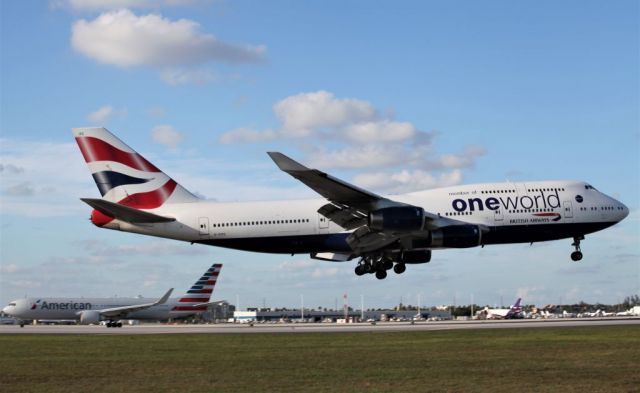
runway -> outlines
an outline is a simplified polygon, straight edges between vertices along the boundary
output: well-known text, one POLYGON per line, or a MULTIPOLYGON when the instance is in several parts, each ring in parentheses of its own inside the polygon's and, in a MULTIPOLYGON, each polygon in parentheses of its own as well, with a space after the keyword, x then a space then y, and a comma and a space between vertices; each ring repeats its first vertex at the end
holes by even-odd
POLYGON ((81 325, 27 325, 22 328, 18 325, 0 325, 0 334, 79 334, 120 335, 159 334, 247 334, 266 333, 270 334, 287 333, 314 333, 379 332, 431 331, 446 330, 534 328, 601 326, 640 326, 640 317, 628 318, 555 319, 483 321, 449 321, 427 322, 391 322, 338 324, 334 323, 315 323, 261 324, 257 323, 252 326, 248 324, 202 324, 196 325, 174 324, 144 324, 111 328, 94 325, 85 326, 81 325))

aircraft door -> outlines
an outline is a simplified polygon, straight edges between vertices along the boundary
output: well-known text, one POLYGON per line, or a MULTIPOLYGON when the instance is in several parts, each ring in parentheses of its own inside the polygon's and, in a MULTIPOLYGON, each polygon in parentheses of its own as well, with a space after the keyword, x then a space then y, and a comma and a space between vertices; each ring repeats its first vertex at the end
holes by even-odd
POLYGON ((564 215, 563 213, 564 218, 571 218, 573 217, 572 210, 572 205, 571 201, 564 201, 563 205, 564 207, 564 215))
POLYGON ((501 223, 503 220, 503 214, 502 207, 498 208, 500 209, 494 211, 494 221, 501 223))
POLYGON ((320 233, 324 233, 328 232, 329 224, 329 219, 324 216, 320 214, 318 214, 318 227, 320 231, 320 233))
POLYGON ((205 235, 209 235, 209 219, 206 217, 199 217, 199 234, 203 236, 205 235))

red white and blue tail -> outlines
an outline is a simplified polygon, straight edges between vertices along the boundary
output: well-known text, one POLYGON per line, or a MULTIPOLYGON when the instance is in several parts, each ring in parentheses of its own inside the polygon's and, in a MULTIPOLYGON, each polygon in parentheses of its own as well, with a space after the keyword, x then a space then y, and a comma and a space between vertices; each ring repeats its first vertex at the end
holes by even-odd
POLYGON ((155 166, 111 133, 106 128, 76 128, 72 130, 78 145, 104 200, 137 209, 155 209, 166 203, 177 203, 192 202, 198 199, 155 166))
POLYGON ((183 311, 192 313, 195 311, 206 311, 210 298, 223 265, 221 264, 213 264, 194 284, 183 296, 178 299, 178 304, 171 311, 183 311))

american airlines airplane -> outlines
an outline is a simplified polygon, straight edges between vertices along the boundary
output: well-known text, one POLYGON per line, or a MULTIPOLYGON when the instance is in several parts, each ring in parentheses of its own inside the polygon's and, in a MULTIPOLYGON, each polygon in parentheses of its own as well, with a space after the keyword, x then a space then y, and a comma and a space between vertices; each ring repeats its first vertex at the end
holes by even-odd
POLYGON ((82 324, 90 324, 107 320, 106 327, 122 327, 121 319, 152 320, 161 320, 185 318, 206 311, 208 305, 215 303, 209 301, 223 264, 213 264, 193 285, 184 295, 178 298, 168 299, 173 289, 168 290, 159 300, 140 298, 28 298, 20 299, 10 302, 2 311, 6 314, 22 320, 30 319, 35 320, 75 320, 82 324))
POLYGON ((581 181, 548 181, 489 183, 454 186, 385 197, 360 188, 315 169, 310 169, 279 152, 268 153, 277 166, 321 195, 325 199, 224 203, 199 199, 104 128, 75 128, 73 134, 103 198, 82 198, 93 210, 91 220, 97 227, 254 252, 293 254, 308 253, 314 259, 340 262, 358 259, 355 274, 375 273, 377 279, 384 279, 391 268, 399 274, 405 271, 406 264, 429 263, 433 250, 513 243, 529 243, 568 238, 573 239, 571 259, 581 261, 580 241, 588 234, 610 227, 625 218, 629 212, 625 205, 581 181))

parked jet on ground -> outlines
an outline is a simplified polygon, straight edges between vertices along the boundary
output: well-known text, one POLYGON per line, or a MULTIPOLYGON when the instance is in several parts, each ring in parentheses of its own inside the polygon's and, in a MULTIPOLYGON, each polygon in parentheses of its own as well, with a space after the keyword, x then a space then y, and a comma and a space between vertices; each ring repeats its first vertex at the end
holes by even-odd
POLYGON ((486 314, 486 319, 509 319, 518 318, 522 310, 520 303, 521 303, 521 298, 518 298, 514 304, 508 308, 491 309, 487 307, 483 310, 481 312, 486 314))
POLYGON ((75 320, 82 324, 90 324, 107 320, 106 327, 121 327, 120 319, 155 320, 161 320, 185 318, 206 311, 208 305, 214 303, 209 301, 223 264, 214 264, 204 273, 184 295, 179 298, 168 299, 173 289, 168 290, 159 300, 140 298, 29 298, 19 299, 11 302, 1 311, 18 319, 43 320, 75 320))
POLYGON ((222 203, 199 199, 104 128, 75 128, 73 134, 103 198, 82 198, 94 209, 90 218, 96 226, 128 232, 249 251, 292 254, 309 253, 312 258, 331 261, 347 261, 359 257, 356 274, 374 273, 381 280, 392 267, 397 274, 404 272, 407 264, 430 262, 432 250, 447 248, 464 248, 497 244, 538 242, 573 237, 571 258, 575 261, 582 259, 580 244, 585 235, 610 227, 625 218, 629 211, 625 205, 582 181, 551 181, 488 183, 447 187, 388 197, 381 196, 355 186, 315 169, 310 169, 280 153, 268 153, 280 169, 307 185, 326 199, 258 202, 222 203))

